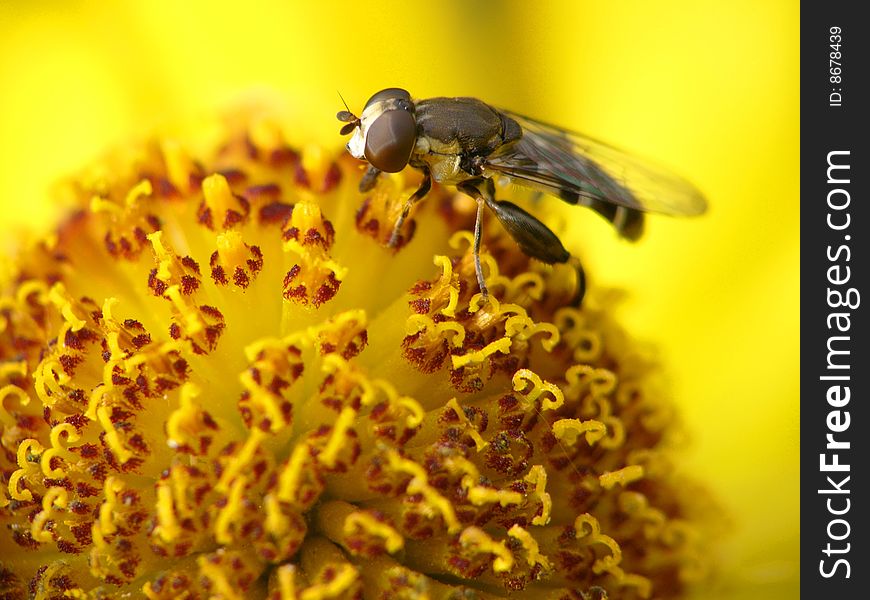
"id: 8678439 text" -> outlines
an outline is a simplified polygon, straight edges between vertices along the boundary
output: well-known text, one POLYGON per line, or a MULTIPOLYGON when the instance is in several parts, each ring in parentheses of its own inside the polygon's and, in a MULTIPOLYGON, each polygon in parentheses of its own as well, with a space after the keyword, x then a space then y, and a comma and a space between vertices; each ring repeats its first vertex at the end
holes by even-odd
POLYGON ((843 37, 842 28, 838 26, 832 26, 829 30, 830 34, 829 39, 829 81, 830 85, 829 106, 834 107, 842 106, 843 96, 843 52, 841 47, 843 44, 843 37))

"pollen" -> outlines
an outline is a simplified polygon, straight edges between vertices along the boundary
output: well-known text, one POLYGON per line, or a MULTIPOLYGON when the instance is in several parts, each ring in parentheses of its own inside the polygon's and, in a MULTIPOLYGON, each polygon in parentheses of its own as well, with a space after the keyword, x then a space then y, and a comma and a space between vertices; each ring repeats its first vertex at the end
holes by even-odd
POLYGON ((357 191, 362 171, 347 155, 311 145, 295 149, 277 121, 260 115, 221 121, 218 141, 166 138, 128 144, 63 184, 76 206, 51 235, 19 250, 12 275, 0 283, 0 597, 260 598, 298 600, 373 598, 680 598, 706 577, 710 526, 702 494, 673 468, 679 425, 656 376, 657 366, 616 322, 605 294, 592 289, 583 306, 576 306, 578 275, 570 265, 547 266, 526 258, 495 222, 485 224, 481 259, 490 295, 479 294, 472 249, 473 205, 449 189, 437 185, 406 221, 397 248, 387 248, 394 222, 420 178, 410 172, 385 175, 369 193, 357 191))

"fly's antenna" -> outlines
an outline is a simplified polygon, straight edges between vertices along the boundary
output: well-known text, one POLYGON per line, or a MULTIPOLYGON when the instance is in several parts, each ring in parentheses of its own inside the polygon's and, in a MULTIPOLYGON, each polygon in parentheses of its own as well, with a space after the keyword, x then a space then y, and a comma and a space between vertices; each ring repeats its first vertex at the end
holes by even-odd
POLYGON ((353 129, 360 126, 360 119, 349 110, 349 107, 340 92, 336 90, 346 109, 337 113, 337 119, 345 124, 340 131, 341 136, 351 133, 353 129))
POLYGON ((347 103, 341 94, 339 90, 336 90, 341 100, 345 107, 347 112, 349 113, 351 112, 347 103))

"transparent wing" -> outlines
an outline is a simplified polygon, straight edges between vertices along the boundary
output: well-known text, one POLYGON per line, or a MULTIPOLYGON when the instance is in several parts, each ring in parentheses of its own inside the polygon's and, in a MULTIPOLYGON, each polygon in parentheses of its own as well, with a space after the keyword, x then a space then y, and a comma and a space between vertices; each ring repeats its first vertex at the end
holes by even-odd
POLYGON ((490 155, 484 164, 484 171, 488 176, 506 175, 518 184, 533 188, 558 197, 570 203, 596 207, 602 202, 614 204, 641 211, 678 215, 698 215, 706 211, 706 199, 693 185, 664 168, 598 141, 512 112, 498 109, 518 122, 523 129, 523 138, 503 152, 490 155))

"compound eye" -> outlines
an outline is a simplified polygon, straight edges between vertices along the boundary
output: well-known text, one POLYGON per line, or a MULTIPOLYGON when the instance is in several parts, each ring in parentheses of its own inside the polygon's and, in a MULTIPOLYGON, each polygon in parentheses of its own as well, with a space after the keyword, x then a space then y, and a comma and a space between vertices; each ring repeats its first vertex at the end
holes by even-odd
POLYGON ((370 164, 381 171, 391 173, 401 171, 408 163, 416 141, 416 127, 414 115, 404 110, 397 109, 384 112, 369 126, 366 133, 365 150, 365 156, 370 164))
POLYGON ((399 88, 387 88, 380 91, 373 95, 368 101, 365 106, 366 109, 371 105, 385 100, 394 99, 398 100, 400 99, 405 100, 410 102, 410 94, 406 90, 399 88))

